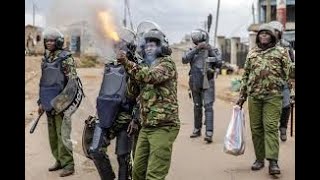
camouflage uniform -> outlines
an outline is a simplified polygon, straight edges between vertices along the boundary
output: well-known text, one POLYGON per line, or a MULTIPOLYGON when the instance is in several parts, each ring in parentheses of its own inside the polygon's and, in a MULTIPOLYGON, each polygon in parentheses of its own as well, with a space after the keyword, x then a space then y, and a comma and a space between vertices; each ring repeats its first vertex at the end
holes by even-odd
MULTIPOLYGON (((74 167, 74 163, 72 149, 68 149, 64 143, 63 142, 61 135, 61 128, 63 120, 63 113, 58 114, 54 114, 52 110, 51 112, 46 112, 47 115, 48 125, 49 141, 52 153, 57 162, 63 167, 68 168, 72 168, 74 167)), ((63 60, 61 64, 62 70, 67 80, 72 79, 77 77, 77 73, 76 71, 74 59, 71 56, 64 60, 63 60)), ((42 67, 45 60, 49 62, 53 62, 57 60, 59 55, 64 50, 57 50, 53 52, 46 52, 45 56, 41 65, 41 67, 42 67)), ((67 123, 66 122, 64 127, 68 128, 67 129, 66 132, 71 132, 71 124, 67 123)), ((64 138, 70 139, 70 134, 68 133, 64 135, 64 138)), ((40 100, 38 100, 38 104, 40 104, 40 100)))
POLYGON ((144 179, 153 180, 164 180, 169 171, 171 160, 172 146, 178 134, 180 127, 180 121, 178 115, 177 86, 177 74, 176 67, 170 56, 158 57, 155 64, 149 67, 143 63, 139 65, 129 61, 123 63, 126 70, 129 75, 138 84, 129 84, 129 92, 132 96, 137 97, 140 111, 140 120, 142 128, 140 130, 135 154, 133 172, 133 180, 140 180, 144 179))
POLYGON ((130 113, 128 112, 120 112, 117 117, 117 118, 111 127, 108 131, 108 139, 112 140, 113 139, 117 136, 117 132, 118 133, 122 130, 127 130, 128 125, 131 121, 132 118, 130 113))
POLYGON ((279 140, 278 128, 282 105, 282 92, 284 84, 288 81, 291 64, 286 50, 283 47, 276 46, 263 50, 258 47, 254 48, 248 53, 244 68, 245 70, 242 80, 242 86, 240 92, 240 96, 245 99, 249 96, 249 112, 253 143, 257 160, 271 159, 272 160, 278 160, 279 148, 279 140))
POLYGON ((131 119, 132 120, 138 125, 138 129, 136 133, 132 135, 132 153, 134 159, 134 157, 136 148, 138 137, 139 132, 142 127, 141 128, 140 119, 140 114, 139 103, 137 98, 140 91, 140 87, 139 87, 138 83, 130 78, 129 78, 128 82, 127 91, 127 97, 130 98, 135 98, 136 102, 135 106, 133 107, 131 119))

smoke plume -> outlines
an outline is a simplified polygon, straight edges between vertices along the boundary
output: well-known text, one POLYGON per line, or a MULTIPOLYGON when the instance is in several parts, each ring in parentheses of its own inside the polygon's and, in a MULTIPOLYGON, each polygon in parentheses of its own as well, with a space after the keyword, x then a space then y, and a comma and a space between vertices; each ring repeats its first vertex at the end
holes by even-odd
MULTIPOLYGON (((115 57, 112 47, 112 39, 114 39, 107 34, 112 26, 111 32, 119 32, 119 28, 121 27, 121 20, 118 12, 114 12, 115 6, 121 5, 120 1, 112 0, 54 0, 48 13, 47 14, 46 21, 47 27, 55 27, 59 29, 63 29, 69 25, 84 22, 86 23, 85 32, 86 33, 90 34, 90 40, 93 47, 98 52, 99 56, 104 57, 109 59, 115 57), (101 14, 105 14, 107 13, 109 17, 103 20, 108 22, 101 22, 101 14)), ((87 43, 89 42, 81 42, 81 44, 87 43)))

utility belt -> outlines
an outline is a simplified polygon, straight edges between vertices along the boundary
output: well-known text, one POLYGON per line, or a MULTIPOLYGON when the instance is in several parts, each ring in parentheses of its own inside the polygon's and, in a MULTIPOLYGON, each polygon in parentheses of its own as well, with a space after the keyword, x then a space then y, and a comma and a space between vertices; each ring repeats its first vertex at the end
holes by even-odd
POLYGON ((178 127, 178 124, 173 122, 171 123, 163 123, 155 125, 143 125, 142 127, 150 129, 155 129, 161 127, 178 127))

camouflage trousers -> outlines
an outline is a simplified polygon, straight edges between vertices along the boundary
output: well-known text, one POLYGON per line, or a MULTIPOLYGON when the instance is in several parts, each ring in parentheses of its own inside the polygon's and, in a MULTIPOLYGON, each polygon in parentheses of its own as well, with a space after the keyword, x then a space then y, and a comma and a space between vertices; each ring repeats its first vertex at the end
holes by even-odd
POLYGON ((180 127, 166 126, 165 127, 149 128, 142 128, 139 133, 135 154, 133 168, 133 180, 164 180, 167 175, 168 174, 171 162, 172 147, 175 140, 179 132, 180 127))
POLYGON ((69 168, 73 168, 74 166, 74 162, 72 150, 66 146, 62 138, 62 134, 61 131, 63 125, 63 128, 67 128, 63 133, 63 138, 69 138, 66 140, 70 140, 71 125, 70 123, 66 123, 62 124, 63 122, 63 115, 61 114, 55 115, 51 115, 47 113, 48 126, 49 140, 51 150, 53 155, 57 162, 61 164, 62 167, 69 168))
POLYGON ((257 99, 253 97, 249 97, 248 104, 249 110, 250 124, 252 136, 253 143, 256 157, 257 160, 261 160, 268 159, 278 160, 279 150, 279 133, 278 129, 282 107, 282 96, 270 96, 262 99, 257 99))

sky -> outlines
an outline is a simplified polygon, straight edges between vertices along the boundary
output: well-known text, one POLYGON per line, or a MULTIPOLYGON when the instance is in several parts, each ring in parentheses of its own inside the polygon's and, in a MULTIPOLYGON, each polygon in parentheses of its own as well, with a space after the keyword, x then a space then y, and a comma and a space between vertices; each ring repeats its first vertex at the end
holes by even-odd
MULTIPOLYGON (((170 43, 180 42, 185 35, 190 33, 193 29, 199 28, 203 28, 203 24, 210 12, 213 17, 213 22, 211 27, 210 36, 214 35, 215 24, 216 20, 216 12, 218 0, 127 0, 129 1, 132 18, 135 29, 140 21, 146 20, 150 20, 157 23, 167 36, 170 43)), ((116 21, 121 22, 124 15, 124 0, 25 0, 25 24, 32 24, 32 6, 33 2, 37 5, 35 21, 36 25, 41 27, 54 26, 60 23, 68 23, 84 19, 88 16, 88 9, 103 8, 109 8, 115 16, 116 21)), ((252 9, 252 2, 256 4, 256 0, 221 0, 217 35, 222 35, 228 37, 238 36, 246 38, 248 36, 247 27, 253 22, 252 9)))

